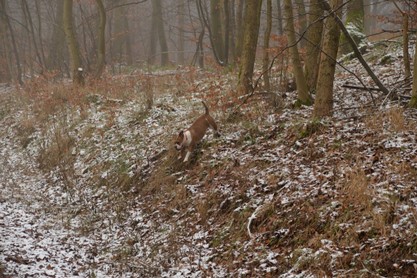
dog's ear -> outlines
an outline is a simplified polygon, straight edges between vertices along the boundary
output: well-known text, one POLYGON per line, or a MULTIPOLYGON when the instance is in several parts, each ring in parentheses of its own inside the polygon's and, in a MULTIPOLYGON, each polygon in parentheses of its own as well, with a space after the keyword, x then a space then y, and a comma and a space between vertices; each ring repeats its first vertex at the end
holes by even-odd
POLYGON ((182 129, 179 133, 179 136, 183 136, 184 132, 182 129))

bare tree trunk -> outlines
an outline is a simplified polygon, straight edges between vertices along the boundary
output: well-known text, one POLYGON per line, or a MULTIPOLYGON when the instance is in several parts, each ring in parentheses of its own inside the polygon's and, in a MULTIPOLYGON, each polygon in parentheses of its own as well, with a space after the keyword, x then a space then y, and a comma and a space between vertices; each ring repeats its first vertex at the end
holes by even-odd
POLYGON ((290 56, 293 64, 293 71, 297 87, 298 96, 298 100, 300 104, 305 105, 312 105, 312 99, 310 95, 307 83, 305 79, 301 62, 298 50, 296 43, 297 43, 295 33, 292 7, 291 0, 284 0, 284 11, 286 19, 287 24, 286 28, 286 32, 288 37, 288 43, 291 47, 289 49, 290 56))
POLYGON ((413 82, 412 91, 412 95, 411 99, 409 103, 409 107, 413 108, 417 108, 417 42, 416 42, 414 58, 413 73, 413 82))
POLYGON ((373 72, 363 57, 358 48, 355 42, 347 30, 339 16, 335 13, 327 2, 327 1, 323 0, 319 0, 321 6, 324 10, 329 12, 330 14, 335 20, 344 35, 351 46, 356 56, 369 75, 378 87, 384 94, 388 95, 389 93, 388 89, 387 89, 373 72))
POLYGON ((403 11, 395 1, 393 1, 393 3, 396 7, 398 11, 402 14, 403 20, 403 26, 402 30, 403 38, 403 55, 404 65, 405 77, 407 78, 411 76, 410 60, 409 51, 409 38, 408 34, 409 30, 409 17, 408 13, 403 11))
POLYGON ((271 90, 269 74, 269 44, 272 26, 272 0, 267 0, 267 9, 266 13, 267 19, 266 27, 264 32, 263 63, 263 70, 264 74, 263 77, 265 90, 268 92, 271 90))
POLYGON ((210 0, 210 33, 212 44, 213 50, 218 60, 220 65, 224 65, 225 52, 224 45, 223 33, 224 33, 222 21, 222 17, 224 12, 221 4, 222 0, 210 0))
MULTIPOLYGON (((297 19, 298 17, 299 28, 298 33, 301 34, 307 29, 307 15, 305 7, 304 0, 295 0, 295 3, 297 7, 298 14, 297 19)), ((305 45, 305 40, 302 39, 300 42, 300 45, 304 47, 305 45)))
POLYGON ((42 73, 44 68, 44 63, 41 56, 36 39, 36 37, 33 22, 32 17, 28 4, 26 0, 22 0, 23 10, 24 15, 27 20, 30 36, 32 40, 35 52, 36 57, 38 61, 38 64, 40 67, 42 73))
MULTIPOLYGON (((333 90, 334 76, 336 65, 337 52, 339 47, 340 29, 337 23, 333 17, 328 17, 325 24, 327 28, 324 35, 323 42, 323 53, 321 55, 317 85, 316 99, 314 105, 313 117, 320 118, 327 116, 331 116, 333 111, 333 90)), ((344 0, 332 0, 332 8, 338 7, 342 2, 344 0)))
POLYGON ((64 0, 64 4, 63 19, 64 30, 66 37, 67 44, 70 55, 72 76, 73 82, 78 85, 84 84, 84 81, 82 73, 80 52, 78 43, 73 26, 73 14, 72 10, 73 6, 73 0, 64 0))
POLYGON ((196 50, 195 55, 194 55, 192 64, 194 64, 198 63, 198 64, 200 68, 204 68, 204 59, 203 42, 205 31, 205 25, 203 17, 203 13, 201 0, 197 0, 196 5, 198 13, 198 16, 200 23, 201 30, 197 41, 196 50))
POLYGON ((235 37, 236 44, 234 60, 235 62, 239 62, 238 60, 241 56, 242 52, 243 36, 243 18, 244 4, 244 0, 237 0, 236 19, 236 39, 235 37))
POLYGON ((103 0, 96 0, 96 2, 99 14, 99 24, 97 29, 98 33, 98 47, 97 52, 98 50, 97 57, 98 57, 97 62, 97 67, 95 77, 98 78, 101 76, 104 70, 105 66, 105 37, 106 15, 105 8, 102 1, 103 0))
POLYGON ((50 41, 48 45, 49 50, 46 62, 46 67, 50 70, 62 70, 63 61, 65 60, 65 34, 63 30, 63 18, 64 4, 64 0, 58 0, 56 10, 55 20, 51 37, 50 41))
POLYGON ((277 17, 278 25, 277 23, 278 31, 278 35, 282 35, 284 34, 283 27, 282 8, 282 4, 281 0, 277 0, 277 17))
POLYGON ((153 0, 152 2, 153 12, 156 18, 157 30, 161 53, 161 64, 162 66, 166 66, 169 64, 169 60, 168 47, 165 34, 163 18, 162 9, 162 5, 161 0, 153 0))
POLYGON ((0 82, 8 82, 12 80, 12 72, 10 59, 9 54, 10 53, 9 48, 9 41, 7 33, 7 24, 5 10, 3 7, 5 7, 5 0, 0 0, 0 56, 0 63, 5 66, 1 67, 0 68, 0 82))
POLYGON ((13 51, 15 57, 17 74, 16 79, 20 85, 23 85, 22 75, 22 71, 21 67, 19 54, 15 38, 15 35, 8 16, 6 9, 6 2, 5 0, 1 0, 0 2, 1 8, 1 15, 7 25, 8 29, 11 39, 13 51))
POLYGON ((239 78, 239 83, 238 92, 240 93, 247 94, 254 90, 252 83, 253 74, 259 30, 260 22, 260 15, 262 4, 262 0, 251 0, 245 2, 245 10, 243 30, 244 30, 243 37, 243 44, 240 67, 239 78))
POLYGON ((184 49, 185 39, 184 33, 185 27, 185 0, 180 0, 178 6, 178 24, 179 28, 178 41, 178 46, 177 63, 181 65, 185 64, 185 52, 184 54, 185 48, 184 49))
POLYGON ((319 59, 320 55, 320 45, 322 36, 323 24, 323 20, 318 20, 323 16, 323 11, 319 5, 318 0, 312 0, 310 3, 309 18, 308 16, 309 26, 310 26, 306 34, 306 54, 305 73, 307 84, 311 91, 315 91, 318 72, 319 59))

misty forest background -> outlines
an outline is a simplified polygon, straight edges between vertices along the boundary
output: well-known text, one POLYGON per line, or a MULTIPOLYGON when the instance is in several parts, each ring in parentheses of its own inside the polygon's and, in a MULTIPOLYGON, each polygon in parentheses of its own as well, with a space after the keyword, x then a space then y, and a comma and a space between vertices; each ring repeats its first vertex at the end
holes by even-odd
MULTIPOLYGON (((40 76, 48 80, 71 76, 76 83, 84 83, 84 79, 100 78, 105 74, 131 73, 137 68, 149 70, 159 67, 171 67, 186 65, 210 68, 220 67, 236 71, 239 78, 238 94, 248 94, 259 83, 252 80, 255 58, 263 63, 263 91, 288 89, 295 80, 301 104, 312 104, 311 93, 315 92, 318 78, 324 78, 326 84, 318 90, 317 103, 316 116, 329 114, 331 107, 322 106, 322 97, 329 99, 339 43, 342 54, 350 52, 353 44, 360 45, 365 39, 374 40, 388 37, 403 36, 405 75, 410 76, 410 60, 408 48, 409 34, 413 29, 415 3, 411 1, 331 1, 270 1, 217 0, 205 1, 144 1, 63 1, 11 1, 1 0, 0 57, 0 82, 14 82, 23 85, 26 80, 40 76), (280 55, 279 69, 271 72, 273 64, 280 55), (343 33, 350 32, 352 38, 339 36, 341 26, 343 33), (276 76, 271 87, 269 74, 276 76), (319 66, 323 67, 321 77, 318 77, 319 66), (335 21, 334 14, 341 20, 335 21)), ((373 77, 380 89, 387 94, 388 90, 373 77)), ((353 46, 355 55, 361 54, 353 46)))

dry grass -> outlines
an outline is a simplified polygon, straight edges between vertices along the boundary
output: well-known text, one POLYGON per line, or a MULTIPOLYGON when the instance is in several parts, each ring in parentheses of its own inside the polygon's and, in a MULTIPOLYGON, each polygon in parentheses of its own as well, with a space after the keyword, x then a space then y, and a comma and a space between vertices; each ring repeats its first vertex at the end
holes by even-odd
POLYGON ((386 112, 389 122, 390 126, 393 130, 397 132, 401 132, 407 129, 407 125, 404 116, 404 109, 400 107, 393 107, 386 112))
POLYGON ((373 190, 370 186, 369 181, 365 173, 362 169, 356 169, 349 173, 346 178, 346 182, 343 191, 344 197, 343 201, 347 207, 352 206, 360 210, 364 210, 369 212, 372 208, 372 202, 373 190))

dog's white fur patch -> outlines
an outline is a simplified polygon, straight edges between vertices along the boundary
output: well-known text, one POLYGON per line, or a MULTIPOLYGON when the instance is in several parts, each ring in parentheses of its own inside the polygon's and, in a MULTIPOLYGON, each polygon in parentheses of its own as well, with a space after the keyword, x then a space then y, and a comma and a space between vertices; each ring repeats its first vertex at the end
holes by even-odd
POLYGON ((192 139, 191 132, 188 130, 184 132, 184 140, 182 145, 185 146, 189 146, 191 143, 192 139))

